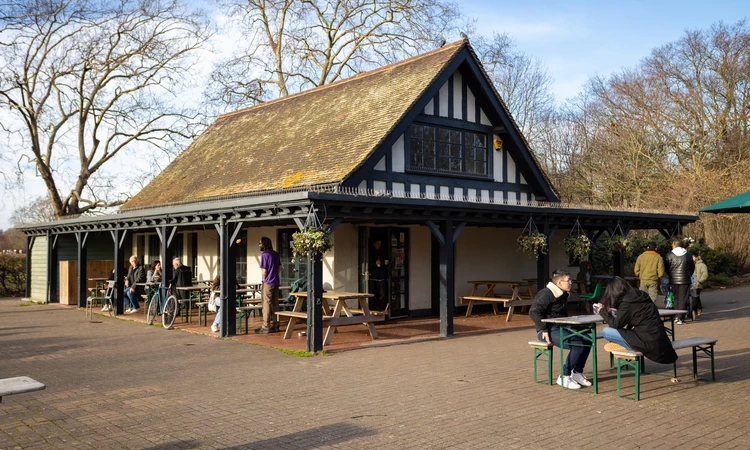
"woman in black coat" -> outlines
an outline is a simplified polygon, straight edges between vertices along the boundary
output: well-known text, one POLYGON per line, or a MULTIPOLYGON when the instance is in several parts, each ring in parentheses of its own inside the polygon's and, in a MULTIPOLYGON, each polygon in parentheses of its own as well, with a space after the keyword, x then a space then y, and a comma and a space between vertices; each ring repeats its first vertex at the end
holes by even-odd
MULTIPOLYGON (((658 309, 647 293, 633 288, 623 279, 615 276, 608 284, 602 298, 602 303, 595 304, 595 308, 609 326, 603 329, 603 337, 612 343, 618 344, 624 348, 639 351, 647 358, 653 361, 664 364, 670 364, 678 359, 659 315, 658 309)), ((607 350, 616 350, 612 344, 607 344, 607 350)))

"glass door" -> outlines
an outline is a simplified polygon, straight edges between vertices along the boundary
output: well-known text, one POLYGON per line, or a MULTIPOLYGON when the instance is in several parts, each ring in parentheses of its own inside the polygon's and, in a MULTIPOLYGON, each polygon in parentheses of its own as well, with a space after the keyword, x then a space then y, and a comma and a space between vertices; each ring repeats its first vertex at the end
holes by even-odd
POLYGON ((399 317, 408 316, 409 311, 408 302, 408 229, 404 228, 389 228, 389 256, 390 254, 389 273, 390 317, 399 317))
POLYGON ((376 297, 371 299, 370 304, 376 310, 385 308, 382 299, 390 307, 390 317, 403 317, 409 315, 408 302, 408 229, 404 228, 376 227, 360 227, 359 232, 359 286, 360 292, 373 293, 376 297))

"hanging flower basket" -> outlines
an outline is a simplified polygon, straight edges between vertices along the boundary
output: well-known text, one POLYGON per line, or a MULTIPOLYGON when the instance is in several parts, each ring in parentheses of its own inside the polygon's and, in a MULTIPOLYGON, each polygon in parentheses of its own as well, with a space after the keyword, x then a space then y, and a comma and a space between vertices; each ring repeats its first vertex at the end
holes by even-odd
POLYGON ((625 254, 625 255, 629 254, 630 249, 630 245, 628 240, 619 234, 615 234, 611 236, 607 242, 607 246, 610 252, 621 252, 625 254))
POLYGON ((531 232, 522 234, 517 240, 519 250, 523 252, 532 254, 536 258, 543 254, 546 254, 548 249, 547 239, 545 235, 538 231, 531 231, 531 232))
POLYGON ((587 260, 591 246, 591 241, 584 233, 579 235, 571 235, 564 239, 563 244, 565 252, 570 255, 572 260, 577 261, 583 261, 587 260))
POLYGON ((323 254, 332 248, 333 244, 331 233, 325 230, 309 227, 294 233, 292 237, 292 251, 295 257, 306 257, 310 252, 315 253, 319 252, 323 254))
POLYGON ((687 236, 681 238, 682 246, 683 248, 688 249, 696 243, 696 241, 694 238, 687 236))

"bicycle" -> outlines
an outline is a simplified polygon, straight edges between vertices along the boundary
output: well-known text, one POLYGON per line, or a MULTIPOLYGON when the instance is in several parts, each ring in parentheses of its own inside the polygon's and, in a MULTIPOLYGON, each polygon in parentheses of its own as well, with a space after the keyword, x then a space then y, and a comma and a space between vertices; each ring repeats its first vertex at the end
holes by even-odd
POLYGON ((178 313, 178 304, 175 295, 170 293, 172 290, 171 284, 169 287, 160 285, 151 298, 147 311, 147 324, 152 325, 157 315, 162 315, 162 324, 165 329, 171 329, 178 313))

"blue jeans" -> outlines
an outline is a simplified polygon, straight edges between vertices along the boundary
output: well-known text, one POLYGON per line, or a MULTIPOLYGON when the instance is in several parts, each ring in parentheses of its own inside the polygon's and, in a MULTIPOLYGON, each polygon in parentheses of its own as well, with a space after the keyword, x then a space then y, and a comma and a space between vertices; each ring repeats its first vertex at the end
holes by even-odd
POLYGON ((219 326, 221 323, 221 317, 222 315, 220 310, 221 302, 220 297, 221 296, 217 295, 215 301, 217 308, 217 310, 213 325, 219 326))
POLYGON ((126 305, 127 306, 133 309, 139 309, 139 304, 137 298, 137 292, 135 291, 131 293, 130 291, 130 287, 126 287, 124 291, 124 297, 126 305))
POLYGON ((602 336, 610 342, 616 343, 622 346, 627 349, 632 350, 632 349, 623 338, 619 331, 617 329, 609 327, 605 327, 602 331, 602 336))
MULTIPOLYGON (((571 369, 579 373, 583 373, 585 364, 590 352, 590 343, 585 342, 581 337, 576 336, 570 339, 566 338, 565 348, 570 350, 563 368, 563 375, 568 377, 571 373, 571 369)), ((560 328, 551 324, 548 329, 550 339, 555 347, 560 348, 560 328)), ((542 331, 538 331, 538 339, 543 342, 542 331)))

